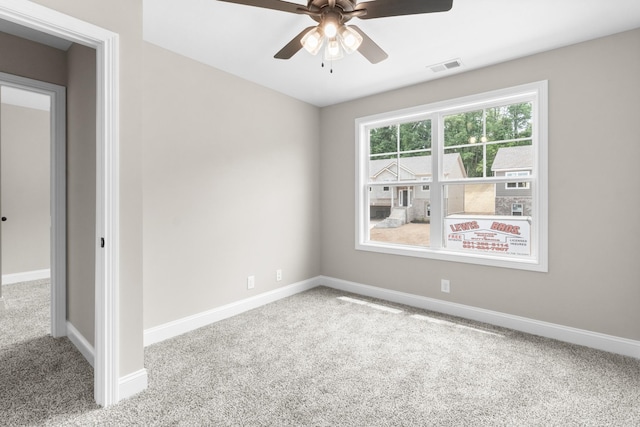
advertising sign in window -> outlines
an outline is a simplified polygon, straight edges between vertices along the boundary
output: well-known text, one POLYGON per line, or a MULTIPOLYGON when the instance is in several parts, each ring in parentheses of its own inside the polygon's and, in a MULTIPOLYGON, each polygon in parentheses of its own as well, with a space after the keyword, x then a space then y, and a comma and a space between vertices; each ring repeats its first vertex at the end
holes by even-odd
POLYGON ((452 215, 445 218, 445 244, 447 249, 492 254, 527 256, 531 256, 531 222, 530 217, 521 216, 517 217, 507 216, 479 216, 475 217, 463 215, 452 215))

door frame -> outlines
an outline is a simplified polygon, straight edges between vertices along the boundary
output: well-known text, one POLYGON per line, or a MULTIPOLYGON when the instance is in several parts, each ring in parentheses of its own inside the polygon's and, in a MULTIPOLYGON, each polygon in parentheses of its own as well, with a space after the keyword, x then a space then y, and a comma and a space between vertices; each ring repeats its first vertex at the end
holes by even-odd
POLYGON ((97 26, 27 0, 5 0, 0 5, 0 18, 20 25, 92 48, 96 50, 96 217, 95 326, 94 357, 94 398, 99 405, 108 406, 119 401, 119 339, 118 304, 119 266, 119 75, 119 38, 117 34, 97 26), (101 241, 106 242, 102 248, 101 241))
POLYGON ((51 100, 50 113, 50 208, 51 221, 50 242, 51 299, 51 335, 56 338, 66 336, 67 332, 66 327, 66 87, 0 72, 0 85, 39 93, 49 96, 51 100))

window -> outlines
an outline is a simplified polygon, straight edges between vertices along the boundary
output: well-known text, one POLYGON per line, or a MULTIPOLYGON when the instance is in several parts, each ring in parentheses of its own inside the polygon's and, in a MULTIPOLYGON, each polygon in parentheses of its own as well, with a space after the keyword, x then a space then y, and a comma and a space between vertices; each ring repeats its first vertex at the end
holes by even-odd
POLYGON ((356 124, 358 169, 357 174, 357 230, 356 249, 410 256, 547 272, 547 82, 543 82, 357 119, 356 124), (372 221, 373 208, 387 216, 372 221))
POLYGON ((516 203, 512 204, 511 212, 513 216, 522 216, 523 214, 523 204, 521 203, 516 203))
MULTIPOLYGON (((506 183, 505 184, 505 188, 508 189, 528 189, 529 187, 529 182, 508 182, 506 183)), ((505 175, 511 177, 526 176, 530 175, 530 171, 519 171, 517 172, 506 172, 505 175)))

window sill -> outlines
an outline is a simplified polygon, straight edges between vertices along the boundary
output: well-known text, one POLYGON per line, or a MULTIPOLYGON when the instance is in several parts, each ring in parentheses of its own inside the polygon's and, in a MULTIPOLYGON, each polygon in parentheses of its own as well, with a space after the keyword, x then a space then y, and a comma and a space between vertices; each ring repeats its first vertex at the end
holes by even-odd
POLYGON ((515 256, 511 257, 498 257, 485 254, 455 252, 450 250, 429 248, 386 243, 384 244, 373 242, 356 243, 356 250, 380 253, 399 256, 405 256, 445 261, 480 265, 490 267, 506 268, 524 270, 539 272, 548 272, 546 260, 542 261, 532 258, 524 258, 515 256))

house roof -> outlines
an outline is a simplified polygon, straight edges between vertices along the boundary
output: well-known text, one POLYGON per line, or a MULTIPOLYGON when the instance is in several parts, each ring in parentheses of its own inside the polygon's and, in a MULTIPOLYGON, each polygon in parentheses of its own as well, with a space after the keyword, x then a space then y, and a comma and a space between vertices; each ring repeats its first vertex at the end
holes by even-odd
MULTIPOLYGON (((400 158, 400 167, 411 174, 418 176, 432 176, 432 167, 431 156, 419 156, 415 157, 400 158)), ((370 176, 374 177, 380 174, 383 170, 387 169, 393 172, 395 168, 397 161, 393 159, 382 159, 378 160, 370 160, 369 167, 370 176)), ((443 160, 444 174, 449 175, 456 167, 466 176, 459 153, 449 153, 444 155, 443 160)))
POLYGON ((533 166, 533 148, 530 144, 525 146, 505 147, 499 149, 492 165, 492 171, 523 169, 531 169, 533 166))

